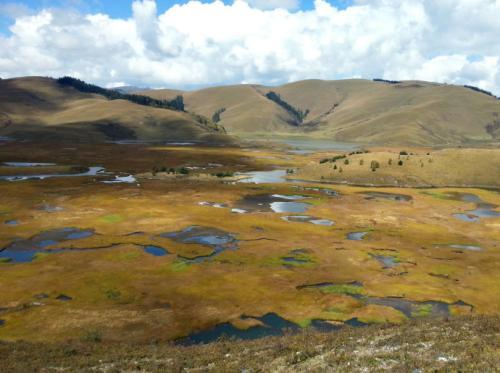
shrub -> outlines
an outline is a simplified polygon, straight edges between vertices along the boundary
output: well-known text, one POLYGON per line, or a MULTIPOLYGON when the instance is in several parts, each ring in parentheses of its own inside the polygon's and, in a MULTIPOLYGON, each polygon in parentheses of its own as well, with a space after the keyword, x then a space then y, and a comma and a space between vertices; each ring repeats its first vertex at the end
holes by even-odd
POLYGON ((399 155, 407 155, 409 154, 405 151, 400 151, 399 155))
POLYGON ((392 159, 391 157, 388 161, 388 164, 391 165, 392 165, 392 159))
POLYGON ((337 170, 337 165, 335 164, 333 168, 335 170, 337 170))
POLYGON ((219 178, 231 177, 234 176, 234 173, 230 172, 218 172, 220 173, 216 173, 215 176, 219 178))
POLYGON ((364 165, 364 161, 362 158, 359 162, 359 165, 362 166, 364 165))
POLYGON ((102 334, 100 331, 96 330, 91 330, 87 332, 80 338, 82 342, 88 342, 97 343, 102 341, 102 334))
POLYGON ((347 159, 345 159, 344 163, 345 165, 349 165, 349 160, 347 159))
POLYGON ((373 160, 371 163, 370 168, 373 170, 371 171, 376 171, 377 168, 380 168, 380 165, 378 161, 373 160))
POLYGON ((399 160, 398 164, 399 166, 403 166, 403 161, 401 160, 399 160))

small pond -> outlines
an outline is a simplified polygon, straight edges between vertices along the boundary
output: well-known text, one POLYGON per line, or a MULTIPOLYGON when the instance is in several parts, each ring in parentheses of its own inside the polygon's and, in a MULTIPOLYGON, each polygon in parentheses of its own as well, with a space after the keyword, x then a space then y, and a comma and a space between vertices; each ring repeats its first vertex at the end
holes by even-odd
POLYGON ((358 241, 363 240, 368 233, 369 232, 351 232, 347 234, 346 238, 349 240, 354 240, 358 241))
MULTIPOLYGON (((237 328, 228 322, 219 324, 210 329, 194 333, 186 337, 177 340, 176 343, 182 345, 188 345, 205 344, 214 342, 221 338, 226 338, 244 340, 252 340, 270 336, 281 336, 287 333, 296 333, 302 330, 298 325, 281 317, 274 313, 268 313, 261 317, 241 316, 242 320, 253 319, 259 321, 262 325, 253 326, 247 329, 241 329, 237 328)), ((364 326, 365 324, 360 322, 356 319, 352 319, 342 323, 331 323, 325 320, 312 320, 309 328, 323 332, 330 332, 338 330, 344 325, 357 326, 364 326)))
POLYGON ((236 203, 235 208, 251 212, 270 212, 270 211, 278 213, 304 213, 311 205, 307 203, 297 201, 309 198, 305 196, 294 195, 290 196, 280 195, 271 195, 265 194, 263 195, 249 195, 244 197, 236 203))
POLYGON ((149 254, 155 256, 164 256, 169 254, 167 250, 163 248, 149 245, 144 247, 144 251, 149 254))
POLYGON ((370 254, 371 257, 376 260, 382 265, 383 269, 387 269, 392 268, 398 265, 399 264, 399 260, 397 257, 393 256, 389 256, 373 254, 370 254))
POLYGON ((287 182, 286 178, 285 178, 287 174, 285 170, 273 170, 271 171, 259 171, 236 173, 235 176, 242 176, 246 177, 239 180, 238 179, 238 183, 253 183, 257 184, 272 183, 282 183, 287 182))
POLYGON ((45 250, 47 247, 61 244, 67 241, 87 238, 94 235, 94 231, 89 229, 85 230, 70 227, 45 231, 33 236, 28 239, 18 239, 13 241, 7 246, 0 251, 0 258, 5 262, 17 263, 26 262, 32 262, 38 253, 55 253, 65 251, 64 249, 45 250))
POLYGON ((190 244, 197 244, 207 246, 214 250, 211 254, 190 258, 180 257, 188 263, 200 263, 209 260, 227 250, 236 250, 239 248, 237 239, 231 234, 215 228, 196 226, 191 226, 180 231, 161 234, 161 237, 169 238, 175 241, 190 244))
POLYGON ((12 181, 39 180, 43 180, 49 178, 72 177, 94 176, 104 173, 104 167, 88 167, 87 171, 79 173, 57 174, 48 174, 22 175, 18 175, 0 176, 0 180, 12 181))
POLYGON ((365 199, 370 200, 379 200, 400 201, 405 201, 407 202, 412 200, 412 197, 408 195, 390 193, 382 192, 368 191, 370 192, 361 192, 361 194, 365 195, 365 199))
POLYGON ((453 214, 454 217, 460 220, 467 222, 478 222, 482 218, 496 218, 500 217, 500 212, 495 210, 497 207, 496 205, 485 202, 481 198, 474 194, 468 193, 459 193, 454 192, 446 194, 450 199, 470 203, 475 203, 476 205, 475 209, 469 210, 464 213, 457 213, 453 214))
MULTIPOLYGON (((476 251, 481 251, 483 250, 482 247, 476 245, 466 244, 452 244, 450 245, 444 245, 444 247, 450 248, 458 250, 476 251)), ((443 247, 443 245, 438 245, 435 247, 443 247)))
POLYGON ((122 183, 127 184, 132 184, 137 183, 137 179, 132 175, 127 175, 129 176, 115 176, 115 179, 113 180, 103 181, 103 183, 110 184, 118 184, 122 183))
POLYGON ((43 167, 56 166, 56 164, 54 163, 43 163, 23 162, 5 162, 3 163, 5 166, 12 167, 43 167))
POLYGON ((284 216, 280 218, 282 219, 289 222, 306 222, 311 223, 316 225, 327 226, 333 226, 334 222, 330 220, 326 219, 321 219, 305 215, 296 215, 292 216, 284 216))

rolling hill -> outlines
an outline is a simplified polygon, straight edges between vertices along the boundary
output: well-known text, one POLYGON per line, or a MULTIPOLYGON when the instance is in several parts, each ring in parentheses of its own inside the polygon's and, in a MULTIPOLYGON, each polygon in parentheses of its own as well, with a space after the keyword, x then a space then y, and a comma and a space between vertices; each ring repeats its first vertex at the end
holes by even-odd
POLYGON ((221 128, 192 113, 142 105, 123 99, 110 100, 102 95, 81 92, 72 87, 61 85, 57 80, 40 77, 25 77, 20 78, 0 80, 0 136, 22 139, 53 140, 65 140, 95 142, 122 140, 193 141, 208 142, 230 142, 231 140, 221 128))
POLYGON ((188 109, 211 118, 218 110, 225 109, 220 115, 220 123, 229 133, 245 137, 291 135, 305 135, 310 137, 340 141, 390 145, 433 145, 440 146, 494 143, 500 141, 500 101, 494 97, 465 87, 417 81, 394 82, 361 80, 356 79, 334 81, 306 80, 275 87, 252 85, 223 86, 188 92, 168 90, 150 90, 139 93, 160 99, 166 99, 182 93, 188 109), (294 114, 293 109, 307 113, 303 121, 294 114), (268 97, 271 91, 280 97, 281 103, 268 97))

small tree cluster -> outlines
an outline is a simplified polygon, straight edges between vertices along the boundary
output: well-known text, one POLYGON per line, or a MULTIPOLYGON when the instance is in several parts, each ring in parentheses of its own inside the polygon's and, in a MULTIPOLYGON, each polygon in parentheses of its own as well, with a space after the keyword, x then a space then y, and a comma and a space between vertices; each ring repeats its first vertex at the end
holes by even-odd
POLYGON ((212 119, 213 122, 216 123, 220 122, 221 118, 221 114, 226 111, 226 108, 223 107, 219 109, 213 114, 212 119))
POLYGON ((371 169, 374 173, 376 170, 376 169, 380 168, 380 163, 377 161, 376 160, 372 160, 370 166, 371 169))

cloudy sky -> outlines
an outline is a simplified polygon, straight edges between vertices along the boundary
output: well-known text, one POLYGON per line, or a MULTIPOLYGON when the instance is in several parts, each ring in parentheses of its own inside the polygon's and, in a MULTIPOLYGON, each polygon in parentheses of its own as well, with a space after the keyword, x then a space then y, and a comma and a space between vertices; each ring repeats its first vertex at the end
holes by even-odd
POLYGON ((332 79, 357 78, 416 79, 459 84, 472 84, 500 95, 500 0, 229 0, 225 1, 125 0, 30 0, 18 1, 0 0, 0 78, 28 75, 59 76, 70 75, 105 86, 132 85, 154 87, 192 88, 220 84, 245 83, 277 84, 308 78, 332 79))

